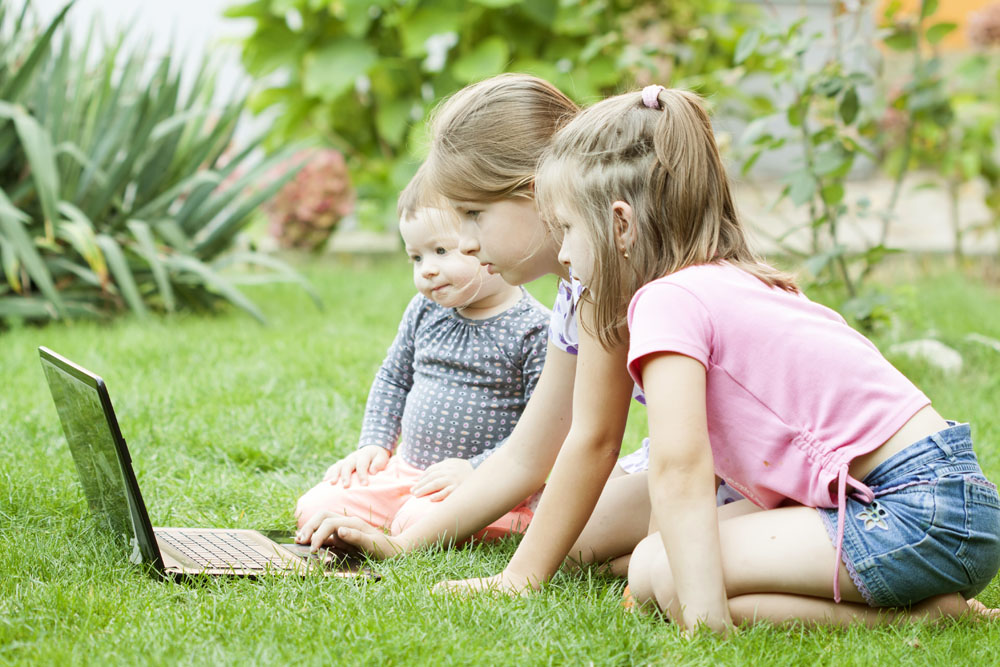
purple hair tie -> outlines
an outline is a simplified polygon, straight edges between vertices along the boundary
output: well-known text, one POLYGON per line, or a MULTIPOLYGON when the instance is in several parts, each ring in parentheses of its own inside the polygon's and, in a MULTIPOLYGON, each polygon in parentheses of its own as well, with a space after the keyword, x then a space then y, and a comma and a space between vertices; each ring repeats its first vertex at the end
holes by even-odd
POLYGON ((659 92, 665 90, 663 86, 654 84, 644 87, 641 94, 643 103, 646 107, 654 109, 660 109, 660 104, 658 98, 659 92))

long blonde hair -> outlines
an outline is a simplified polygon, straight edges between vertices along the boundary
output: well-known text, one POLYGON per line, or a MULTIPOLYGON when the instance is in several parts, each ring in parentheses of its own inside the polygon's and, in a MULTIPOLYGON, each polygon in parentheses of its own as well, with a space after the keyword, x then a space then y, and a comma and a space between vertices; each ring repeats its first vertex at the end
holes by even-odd
POLYGON ((577 106, 553 85, 536 77, 523 74, 502 74, 465 87, 441 104, 434 113, 431 126, 432 140, 430 151, 424 166, 430 186, 448 199, 462 201, 494 201, 515 197, 533 198, 534 174, 542 153, 556 131, 579 110, 577 106))
POLYGON ((698 96, 685 90, 663 89, 658 94, 659 109, 645 106, 639 91, 612 97, 584 110, 557 133, 539 167, 536 182, 536 195, 542 217, 552 224, 560 211, 568 211, 584 222, 593 248, 594 268, 587 296, 595 305, 596 336, 608 349, 625 341, 627 307, 632 296, 645 283, 692 265, 726 261, 748 272, 774 288, 798 291, 793 278, 764 264, 751 249, 734 204, 708 116, 698 96), (627 249, 630 258, 625 259, 618 246, 612 204, 622 200, 632 207, 635 242, 627 249))

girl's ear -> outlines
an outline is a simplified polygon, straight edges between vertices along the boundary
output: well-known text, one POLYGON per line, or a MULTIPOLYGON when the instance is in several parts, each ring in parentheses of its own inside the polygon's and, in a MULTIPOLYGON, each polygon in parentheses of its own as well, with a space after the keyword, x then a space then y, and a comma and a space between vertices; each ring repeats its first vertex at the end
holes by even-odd
POLYGON ((616 243, 621 251, 624 252, 634 244, 636 237, 636 227, 634 223, 634 213, 632 207, 626 202, 620 200, 613 202, 612 207, 614 230, 616 243))

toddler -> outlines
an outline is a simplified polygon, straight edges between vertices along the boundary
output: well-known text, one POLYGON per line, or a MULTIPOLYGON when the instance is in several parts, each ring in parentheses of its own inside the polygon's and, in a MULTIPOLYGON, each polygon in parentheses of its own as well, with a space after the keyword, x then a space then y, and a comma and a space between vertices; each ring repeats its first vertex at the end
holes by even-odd
MULTIPOLYGON (((459 252, 457 222, 453 212, 430 201, 421 192, 423 177, 419 171, 399 199, 400 231, 413 268, 413 279, 418 292, 406 309, 396 337, 376 376, 369 394, 358 449, 329 468, 323 480, 297 501, 296 517, 300 528, 318 512, 355 517, 395 535, 428 511, 433 503, 447 497, 476 466, 490 456, 513 429, 543 369, 549 312, 522 288, 511 286, 498 275, 490 275, 476 259, 459 252)), ((533 512, 524 502, 477 533, 482 540, 525 530, 533 512)))

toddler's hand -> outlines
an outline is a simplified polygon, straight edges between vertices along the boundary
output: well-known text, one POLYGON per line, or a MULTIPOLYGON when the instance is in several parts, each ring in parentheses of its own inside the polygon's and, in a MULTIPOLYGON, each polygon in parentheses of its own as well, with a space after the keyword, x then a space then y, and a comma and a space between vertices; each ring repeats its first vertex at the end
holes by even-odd
POLYGON ((322 481, 327 481, 332 485, 341 484, 346 488, 350 486, 352 475, 357 472, 358 482, 362 485, 367 485, 369 476, 382 470, 386 467, 390 457, 390 451, 378 445, 368 445, 353 452, 329 467, 322 481))
POLYGON ((472 473, 473 467, 466 459, 449 458, 432 465, 426 469, 411 491, 414 496, 420 497, 429 495, 429 499, 433 502, 439 502, 452 493, 462 481, 472 473))

